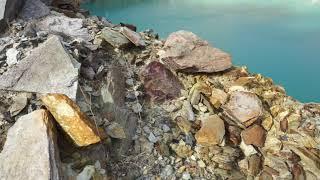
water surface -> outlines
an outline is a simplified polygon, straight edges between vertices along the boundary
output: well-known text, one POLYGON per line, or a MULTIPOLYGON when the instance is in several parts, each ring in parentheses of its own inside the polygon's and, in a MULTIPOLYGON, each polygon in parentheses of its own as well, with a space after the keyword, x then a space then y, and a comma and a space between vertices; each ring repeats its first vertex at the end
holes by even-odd
POLYGON ((319 79, 320 57, 320 3, 314 2, 310 0, 270 0, 266 1, 258 0, 238 0, 235 2, 232 0, 96 0, 95 2, 84 4, 83 7, 91 11, 92 14, 106 17, 114 23, 122 22, 136 24, 140 30, 151 28, 158 32, 162 38, 166 38, 169 33, 182 29, 189 30, 195 33, 204 39, 208 40, 211 44, 228 52, 232 55, 234 64, 241 65, 246 65, 250 71, 260 73, 273 79, 277 83, 285 87, 288 94, 303 102, 320 102, 320 83, 319 79))

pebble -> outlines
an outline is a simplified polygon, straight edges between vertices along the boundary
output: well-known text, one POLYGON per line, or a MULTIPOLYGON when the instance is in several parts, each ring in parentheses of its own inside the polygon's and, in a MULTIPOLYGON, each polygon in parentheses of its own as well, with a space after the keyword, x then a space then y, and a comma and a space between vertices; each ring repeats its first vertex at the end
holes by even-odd
POLYGON ((136 113, 137 113, 137 114, 142 112, 142 107, 140 103, 136 103, 132 106, 132 110, 136 113))
POLYGON ((184 172, 182 175, 182 179, 185 180, 191 180, 191 176, 188 172, 184 172))
POLYGON ((148 140, 153 143, 156 143, 158 140, 157 136, 156 138, 155 135, 151 132, 148 137, 148 140))
POLYGON ((164 124, 162 127, 163 131, 166 133, 170 131, 170 127, 168 125, 164 124))

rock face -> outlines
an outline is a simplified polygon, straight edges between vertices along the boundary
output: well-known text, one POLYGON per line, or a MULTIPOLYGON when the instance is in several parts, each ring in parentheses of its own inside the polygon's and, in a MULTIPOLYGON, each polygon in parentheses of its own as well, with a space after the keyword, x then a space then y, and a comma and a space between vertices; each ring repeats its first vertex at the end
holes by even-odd
POLYGON ((71 138, 77 146, 86 146, 97 143, 102 140, 101 139, 100 135, 103 135, 103 132, 98 132, 95 126, 88 118, 73 101, 66 96, 61 94, 49 94, 40 98, 44 104, 51 113, 62 128, 71 138))
POLYGON ((83 19, 77 18, 71 18, 64 16, 58 16, 52 15, 46 17, 40 21, 36 23, 37 28, 40 30, 47 31, 54 34, 63 35, 74 38, 81 39, 85 41, 89 41, 93 39, 88 32, 88 28, 83 28, 83 19))
POLYGON ((78 82, 78 69, 74 65, 78 66, 65 50, 60 41, 58 36, 51 36, 45 43, 41 45, 37 48, 33 50, 31 54, 22 60, 17 64, 13 66, 5 73, 0 77, 0 89, 8 90, 45 93, 61 93, 65 94, 74 100, 76 98, 76 94, 78 82))
POLYGON ((172 33, 167 39, 164 47, 165 53, 161 58, 169 67, 175 70, 186 72, 205 72, 209 73, 223 71, 230 68, 232 66, 231 57, 230 55, 217 48, 211 47, 207 41, 202 40, 197 36, 191 32, 185 31, 177 31, 179 32, 172 33))
POLYGON ((253 145, 259 147, 263 147, 266 139, 266 132, 261 126, 257 125, 253 125, 253 126, 248 128, 241 133, 242 137, 245 144, 249 145, 253 145))
POLYGON ((236 91, 231 94, 229 102, 228 102, 224 108, 226 114, 232 118, 232 119, 237 121, 247 126, 251 125, 254 122, 262 115, 262 104, 260 100, 255 94, 248 92, 236 91))
POLYGON ((61 175, 59 169, 60 163, 59 154, 56 145, 56 140, 52 118, 48 112, 44 110, 37 110, 27 115, 20 117, 14 125, 9 131, 7 136, 7 140, 0 155, 0 179, 12 180, 16 179, 35 180, 33 179, 59 180, 61 175))
POLYGON ((152 100, 161 101, 168 99, 172 99, 177 97, 180 95, 180 91, 183 87, 183 86, 175 75, 161 63, 156 61, 153 61, 146 66, 142 73, 142 77, 144 82, 144 86, 147 94, 151 97, 152 100))
POLYGON ((195 137, 197 141, 198 144, 205 145, 205 146, 212 145, 216 145, 221 143, 223 139, 225 134, 225 130, 224 121, 217 115, 214 115, 210 116, 202 122, 201 129, 196 133, 195 137))
POLYGON ((117 48, 122 48, 127 46, 131 43, 130 42, 124 35, 119 32, 107 27, 106 27, 100 32, 102 32, 101 35, 103 39, 114 47, 117 48))
POLYGON ((3 31, 6 27, 7 26, 6 21, 9 21, 13 19, 19 12, 23 5, 24 1, 22 0, 0 0, 0 31, 3 31))
POLYGON ((45 5, 42 1, 38 0, 27 0, 19 15, 22 18, 26 20, 35 19, 43 17, 49 14, 50 12, 50 11, 49 7, 45 5))

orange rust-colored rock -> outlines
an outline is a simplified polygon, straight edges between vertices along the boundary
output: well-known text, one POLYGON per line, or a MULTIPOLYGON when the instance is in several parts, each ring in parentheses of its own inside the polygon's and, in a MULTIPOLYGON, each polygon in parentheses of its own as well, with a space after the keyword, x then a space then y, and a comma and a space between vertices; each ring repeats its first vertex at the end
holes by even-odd
POLYGON ((86 146, 97 143, 102 140, 100 136, 103 132, 98 132, 96 128, 92 122, 89 119, 72 100, 65 95, 61 94, 47 94, 41 98, 42 101, 47 108, 51 113, 55 119, 66 133, 68 134, 77 146, 86 146))
POLYGON ((225 134, 225 130, 224 121, 217 115, 211 115, 203 121, 202 120, 202 125, 200 130, 196 133, 195 137, 197 141, 198 144, 206 146, 215 145, 220 144, 223 140, 225 134))

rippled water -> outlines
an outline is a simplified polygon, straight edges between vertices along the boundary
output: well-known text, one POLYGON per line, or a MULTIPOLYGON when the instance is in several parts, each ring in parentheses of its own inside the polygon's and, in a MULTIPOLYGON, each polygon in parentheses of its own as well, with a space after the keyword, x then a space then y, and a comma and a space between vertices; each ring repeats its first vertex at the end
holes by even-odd
POLYGON ((170 32, 176 31, 182 29, 190 30, 208 41, 215 46, 220 48, 232 54, 234 63, 238 65, 247 65, 250 71, 257 72, 269 77, 273 78, 275 82, 285 87, 289 95, 294 97, 303 102, 320 102, 320 75, 319 71, 320 65, 320 2, 318 3, 314 0, 270 0, 266 1, 258 0, 238 0, 234 3, 233 0, 113 0, 97 0, 91 3, 84 4, 83 7, 91 11, 92 14, 106 17, 115 23, 123 22, 137 25, 140 31, 149 28, 155 29, 160 34, 162 38, 166 38, 170 32))

